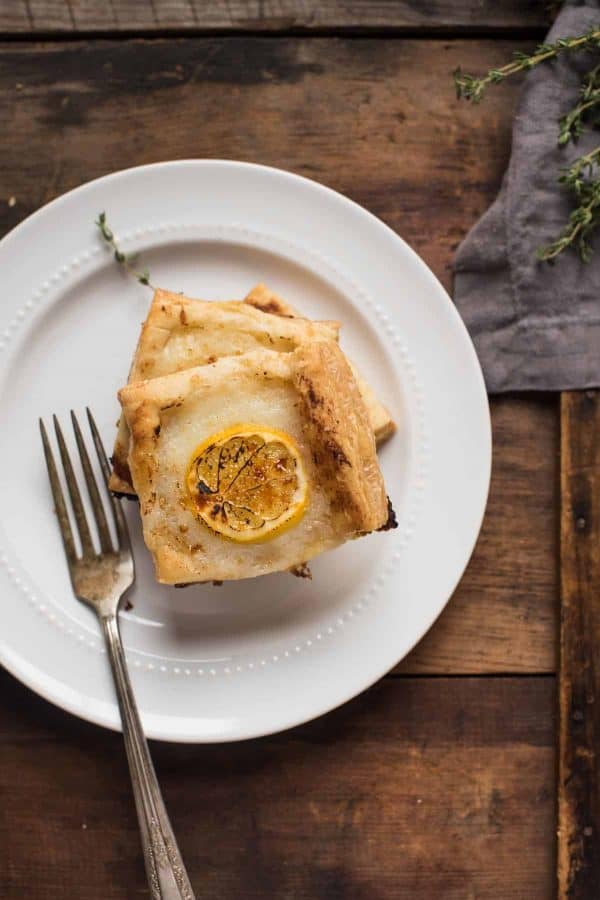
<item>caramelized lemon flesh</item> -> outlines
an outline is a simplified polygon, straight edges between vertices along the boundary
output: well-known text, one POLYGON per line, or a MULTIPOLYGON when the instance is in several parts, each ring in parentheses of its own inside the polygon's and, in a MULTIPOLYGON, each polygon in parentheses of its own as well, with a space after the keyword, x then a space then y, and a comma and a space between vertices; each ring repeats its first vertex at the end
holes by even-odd
POLYGON ((195 512, 211 530, 235 542, 253 542, 267 540, 298 523, 305 512, 308 494, 308 485, 299 450, 293 438, 287 433, 258 425, 242 424, 213 435, 195 449, 187 473, 187 487, 195 512))

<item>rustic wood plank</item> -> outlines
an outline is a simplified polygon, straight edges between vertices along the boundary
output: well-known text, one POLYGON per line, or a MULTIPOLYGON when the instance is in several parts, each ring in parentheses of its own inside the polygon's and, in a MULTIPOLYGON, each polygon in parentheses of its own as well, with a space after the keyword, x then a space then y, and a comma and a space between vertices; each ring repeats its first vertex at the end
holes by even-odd
POLYGON ((515 49, 531 48, 531 42, 495 41, 453 41, 233 38, 182 40, 95 42, 0 45, 0 105, 7 137, 0 165, 0 230, 6 230, 43 203, 70 188, 114 169, 168 158, 219 156, 279 165, 322 181, 366 205, 411 242, 449 288, 452 259, 458 241, 494 198, 508 159, 512 113, 520 85, 514 81, 497 87, 477 110, 455 99, 451 73, 458 64, 476 72, 501 63, 515 49))
POLYGON ((482 532, 472 560, 453 598, 435 626, 397 670, 404 672, 526 672, 530 670, 552 672, 556 670, 556 649, 558 525, 557 495, 559 447, 557 400, 548 394, 545 398, 527 396, 494 398, 491 403, 494 450, 490 495, 482 532))
POLYGON ((58 33, 140 31, 148 32, 169 29, 203 31, 236 29, 243 30, 287 31, 397 29, 509 29, 544 27, 548 24, 547 4, 542 0, 501 0, 430 0, 426 3, 415 3, 410 0, 287 0, 170 0, 113 0, 104 4, 93 0, 0 0, 0 31, 7 33, 58 33))
MULTIPOLYGON (((362 697, 317 722, 273 738, 219 747, 154 745, 152 754, 196 894, 208 900, 259 900, 273 896, 309 900, 491 900, 507 897, 547 900, 553 893, 554 679, 395 679, 386 679, 362 697)), ((82 723, 43 702, 5 675, 0 675, 0 844, 3 862, 2 900, 49 900, 118 900, 147 895, 134 813, 121 737, 82 723)))
MULTIPOLYGON (((454 100, 450 74, 459 63, 474 71, 501 62, 515 45, 504 41, 457 41, 213 38, 190 41, 141 41, 3 46, 0 56, 0 107, 7 135, 0 156, 0 231, 5 231, 44 202, 86 180, 114 169, 169 158, 196 156, 226 156, 282 166, 317 179, 346 193, 379 215, 412 244, 449 288, 452 259, 457 242, 493 199, 507 161, 516 85, 500 86, 477 111, 454 100)), ((492 402, 495 448, 492 490, 482 537, 469 570, 442 620, 404 666, 403 672, 554 671, 557 599, 555 490, 558 460, 557 408, 552 398, 507 398, 492 402)))
POLYGON ((33 33, 35 27, 28 10, 25 0, 16 0, 16 2, 7 2, 7 0, 0 0, 0 30, 6 33, 33 33))
POLYGON ((598 754, 600 743, 600 672, 597 659, 600 642, 600 391, 562 393, 561 399, 561 593, 560 690, 559 819, 558 864, 559 900, 586 900, 600 895, 600 846, 598 842, 598 828, 600 824, 600 765, 598 754))

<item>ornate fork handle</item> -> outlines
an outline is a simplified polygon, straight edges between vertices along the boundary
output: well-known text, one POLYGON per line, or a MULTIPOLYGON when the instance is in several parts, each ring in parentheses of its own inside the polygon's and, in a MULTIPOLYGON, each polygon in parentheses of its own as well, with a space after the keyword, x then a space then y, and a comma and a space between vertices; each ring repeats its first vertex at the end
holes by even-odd
POLYGON ((129 677, 116 614, 99 615, 105 637, 118 697, 124 736, 141 836, 147 875, 153 900, 194 900, 194 896, 164 804, 142 727, 129 677))
MULTIPOLYGON (((148 879, 153 900, 194 900, 194 895, 169 821, 143 731, 130 681, 117 618, 121 599, 135 581, 135 570, 127 524, 119 499, 108 493, 116 535, 116 547, 111 535, 104 506, 79 424, 73 411, 71 418, 101 553, 95 545, 70 455, 58 419, 53 417, 59 452, 81 550, 78 552, 58 469, 44 423, 40 419, 40 429, 51 489, 73 589, 77 598, 94 609, 99 619, 105 639, 116 688, 148 879)), ((106 485, 109 489, 110 467, 96 424, 89 409, 87 415, 94 444, 106 485)))

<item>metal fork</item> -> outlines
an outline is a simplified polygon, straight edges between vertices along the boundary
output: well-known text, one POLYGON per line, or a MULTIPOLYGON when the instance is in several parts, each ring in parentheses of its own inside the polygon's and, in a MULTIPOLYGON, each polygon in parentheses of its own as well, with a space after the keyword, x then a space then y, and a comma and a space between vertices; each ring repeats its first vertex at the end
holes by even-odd
MULTIPOLYGON (((40 428, 55 507, 67 559, 71 582, 77 598, 91 607, 97 614, 105 639, 117 693, 125 743, 141 836, 147 877, 153 900, 194 900, 194 896, 164 804, 141 723, 127 669, 126 659, 119 631, 118 614, 121 600, 136 578, 127 524, 119 500, 109 493, 118 545, 114 547, 100 493, 77 419, 71 411, 72 423, 99 539, 100 554, 95 549, 77 481, 59 422, 53 417, 55 431, 82 552, 78 555, 57 468, 44 424, 40 418, 40 428)), ((88 421, 104 478, 108 488, 109 464, 94 419, 87 408, 88 421)))

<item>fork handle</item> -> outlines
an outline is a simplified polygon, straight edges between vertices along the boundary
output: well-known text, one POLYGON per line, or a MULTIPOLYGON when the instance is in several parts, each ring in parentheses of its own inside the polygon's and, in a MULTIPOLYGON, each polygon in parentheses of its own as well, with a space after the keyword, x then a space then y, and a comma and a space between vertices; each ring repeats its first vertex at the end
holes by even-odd
POLYGON ((142 843, 147 877, 153 900, 195 900, 183 861, 169 820, 142 727, 128 672, 116 614, 100 616, 116 688, 142 843))

